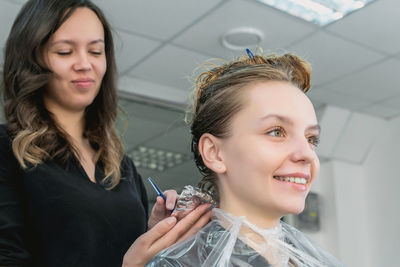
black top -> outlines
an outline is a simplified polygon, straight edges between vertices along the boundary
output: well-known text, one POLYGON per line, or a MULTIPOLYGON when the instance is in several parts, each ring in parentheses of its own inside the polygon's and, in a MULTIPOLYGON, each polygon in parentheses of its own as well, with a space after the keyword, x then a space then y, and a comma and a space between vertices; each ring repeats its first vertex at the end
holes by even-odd
MULTIPOLYGON (((111 267, 116 266, 121 266, 123 256, 135 239, 146 231, 147 217, 147 197, 143 183, 133 163, 128 157, 124 158, 121 167, 122 178, 119 184, 111 190, 106 190, 100 182, 96 183, 91 182, 82 166, 75 160, 66 168, 55 160, 46 162, 29 171, 23 171, 19 166, 11 150, 11 141, 4 125, 0 125, 0 266, 38 266, 42 267, 103 266, 111 267)), ((94 176, 98 182, 104 175, 101 166, 97 164, 94 176)))

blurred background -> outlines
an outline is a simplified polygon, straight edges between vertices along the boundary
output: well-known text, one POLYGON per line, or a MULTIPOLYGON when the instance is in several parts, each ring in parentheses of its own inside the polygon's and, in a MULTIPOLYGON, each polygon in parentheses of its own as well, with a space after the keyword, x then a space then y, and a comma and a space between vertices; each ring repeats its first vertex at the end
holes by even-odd
MULTIPOLYGON (((157 198, 146 179, 150 175, 162 189, 175 189, 179 192, 185 184, 196 184, 200 178, 190 152, 188 126, 184 123, 185 111, 189 109, 195 67, 212 58, 230 60, 244 53, 244 48, 262 47, 265 53, 295 53, 307 59, 313 66, 312 87, 308 95, 314 103, 322 129, 321 142, 317 151, 321 160, 321 172, 313 187, 306 211, 300 216, 288 219, 343 261, 348 266, 398 266, 397 254, 400 250, 400 232, 397 228, 400 224, 400 79, 400 0, 357 1, 341 0, 337 6, 326 0, 298 0, 300 7, 280 1, 264 0, 268 4, 277 3, 276 8, 255 0, 93 0, 102 8, 115 30, 116 52, 119 71, 119 88, 120 106, 126 111, 118 122, 118 128, 127 128, 123 137, 126 151, 134 160, 147 188, 150 205, 157 198), (345 5, 361 8, 346 15, 342 9, 345 5), (312 7, 303 18, 299 18, 305 6, 312 7), (319 18, 311 16, 318 11, 324 12, 319 18), (333 11, 324 9, 321 4, 333 7, 333 11), (289 14, 280 9, 286 6, 290 7, 289 14)), ((25 0, 0 0, 0 46, 2 50, 13 21, 25 0)), ((5 55, 0 54, 1 67, 5 55)))

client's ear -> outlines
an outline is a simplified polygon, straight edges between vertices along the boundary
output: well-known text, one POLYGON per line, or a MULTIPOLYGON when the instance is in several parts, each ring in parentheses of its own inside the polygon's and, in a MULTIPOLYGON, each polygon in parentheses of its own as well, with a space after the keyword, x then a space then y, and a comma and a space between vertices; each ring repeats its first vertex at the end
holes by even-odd
POLYGON ((202 157, 204 164, 210 169, 216 173, 223 173, 226 171, 226 167, 221 157, 220 156, 220 143, 221 141, 216 137, 208 133, 204 133, 201 137, 199 141, 199 151, 202 157))

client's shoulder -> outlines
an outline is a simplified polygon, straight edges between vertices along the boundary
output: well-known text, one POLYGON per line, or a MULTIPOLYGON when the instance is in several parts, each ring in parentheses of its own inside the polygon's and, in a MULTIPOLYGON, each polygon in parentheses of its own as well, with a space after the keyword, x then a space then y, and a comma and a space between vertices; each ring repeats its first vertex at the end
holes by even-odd
POLYGON ((193 266, 201 266, 209 254, 222 233, 226 232, 216 221, 212 221, 201 229, 194 235, 171 246, 165 249, 155 256, 151 261, 147 263, 146 267, 166 266, 170 267, 193 266))

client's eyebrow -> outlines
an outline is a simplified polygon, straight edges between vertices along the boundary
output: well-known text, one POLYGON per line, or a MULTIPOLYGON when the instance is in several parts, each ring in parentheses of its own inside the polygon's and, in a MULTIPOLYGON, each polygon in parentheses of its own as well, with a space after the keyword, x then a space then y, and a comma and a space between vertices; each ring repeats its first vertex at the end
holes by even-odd
MULTIPOLYGON (((262 121, 272 119, 276 120, 289 125, 292 126, 295 124, 293 120, 292 120, 288 117, 280 115, 274 114, 269 114, 259 119, 262 121)), ((320 125, 316 124, 315 125, 311 125, 306 128, 306 130, 315 130, 319 132, 321 131, 321 129, 320 125)))

